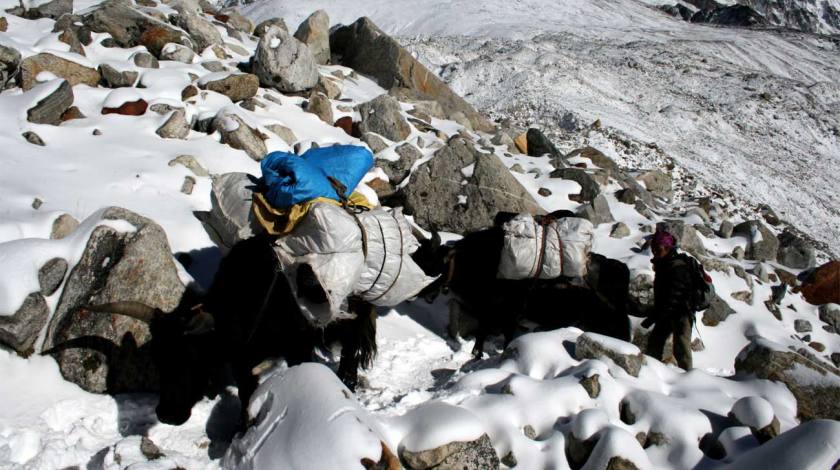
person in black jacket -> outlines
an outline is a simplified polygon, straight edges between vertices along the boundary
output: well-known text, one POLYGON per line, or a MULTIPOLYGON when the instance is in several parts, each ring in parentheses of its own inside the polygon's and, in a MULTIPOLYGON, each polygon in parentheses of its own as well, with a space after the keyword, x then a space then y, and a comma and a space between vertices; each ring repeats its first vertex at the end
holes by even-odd
POLYGON ((678 365, 687 371, 692 368, 691 338, 694 314, 690 306, 690 300, 692 285, 692 276, 686 255, 678 254, 674 236, 659 228, 651 240, 652 260, 655 273, 654 284, 654 312, 641 325, 647 327, 656 323, 648 339, 646 354, 661 360, 665 344, 669 336, 673 335, 673 352, 678 365))

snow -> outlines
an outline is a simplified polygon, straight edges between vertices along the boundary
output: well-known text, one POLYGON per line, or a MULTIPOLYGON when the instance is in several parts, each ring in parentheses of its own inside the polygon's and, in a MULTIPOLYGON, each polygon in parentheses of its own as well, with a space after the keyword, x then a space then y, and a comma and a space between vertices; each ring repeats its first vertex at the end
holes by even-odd
POLYGON ((774 416, 772 407, 769 402, 759 397, 744 397, 736 402, 733 406, 732 413, 738 421, 746 426, 759 430, 771 424, 774 416))

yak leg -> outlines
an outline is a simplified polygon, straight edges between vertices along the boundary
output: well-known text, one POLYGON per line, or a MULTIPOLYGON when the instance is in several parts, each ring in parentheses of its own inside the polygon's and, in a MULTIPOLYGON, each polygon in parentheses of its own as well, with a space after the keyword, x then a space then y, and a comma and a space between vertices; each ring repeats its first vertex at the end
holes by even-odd
POLYGON ((258 385, 258 378, 252 373, 252 368, 247 361, 241 360, 233 362, 233 372, 238 388, 238 396, 241 404, 240 411, 240 429, 248 428, 249 420, 247 409, 251 398, 258 385))
POLYGON ((339 336, 342 347, 341 358, 338 371, 338 376, 351 391, 355 391, 358 381, 358 370, 360 366, 365 368, 370 367, 377 351, 376 342, 376 313, 374 305, 358 299, 350 298, 349 303, 350 311, 356 314, 356 318, 341 322, 339 336))

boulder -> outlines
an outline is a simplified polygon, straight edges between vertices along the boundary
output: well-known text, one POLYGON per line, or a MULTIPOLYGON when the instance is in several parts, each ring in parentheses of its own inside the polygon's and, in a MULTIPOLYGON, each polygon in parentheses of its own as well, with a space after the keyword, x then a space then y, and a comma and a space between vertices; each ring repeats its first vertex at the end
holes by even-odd
POLYGON ((803 420, 809 420, 823 418, 836 420, 840 419, 840 370, 822 362, 792 351, 786 350, 783 346, 760 337, 755 337, 738 355, 735 362, 736 373, 749 374, 764 379, 782 382, 788 387, 798 402, 798 417, 803 420))
POLYGON ((628 226, 623 222, 619 222, 613 226, 610 233, 610 237, 615 238, 625 238, 630 235, 630 230, 628 226))
POLYGON ((393 141, 401 141, 406 139, 411 133, 411 128, 401 114, 401 108, 399 102, 394 98, 386 94, 383 94, 372 100, 359 105, 359 111, 361 118, 359 125, 359 130, 363 135, 368 132, 373 132, 393 141))
POLYGON ((239 12, 236 8, 224 8, 215 18, 219 19, 229 26, 242 33, 250 34, 254 29, 253 23, 239 12))
POLYGON ((64 238, 71 233, 78 227, 79 223, 75 218, 68 214, 63 214, 54 220, 51 230, 50 239, 60 239, 64 238))
POLYGON ((337 81, 333 79, 326 76, 319 76, 318 86, 316 86, 316 90, 326 95, 330 99, 337 99, 341 96, 342 90, 337 81))
POLYGON ((423 156, 419 149, 409 143, 403 143, 394 150, 400 158, 396 161, 392 161, 384 158, 378 158, 375 165, 382 168, 392 184, 397 185, 407 176, 413 164, 423 156))
POLYGON ((7 31, 8 27, 8 20, 4 17, 0 17, 0 32, 4 32, 7 31))
POLYGON ((353 130, 354 124, 352 120, 352 117, 348 116, 344 116, 336 120, 333 124, 334 127, 342 129, 348 136, 353 136, 353 130))
POLYGON ((318 82, 318 75, 317 62, 308 47, 278 27, 271 27, 260 39, 253 60, 252 69, 264 87, 273 87, 282 92, 299 92, 315 87, 318 82))
POLYGON ((437 151, 432 159, 422 165, 413 172, 409 183, 397 193, 407 212, 412 214, 420 225, 458 233, 466 233, 490 226, 497 212, 506 211, 517 213, 541 213, 542 209, 495 155, 483 153, 475 149, 475 145, 461 136, 452 137, 446 146, 437 151))
POLYGON ((183 7, 177 8, 178 14, 176 24, 189 34, 195 47, 196 51, 202 51, 206 48, 211 46, 224 44, 221 34, 215 26, 201 15, 183 7))
POLYGON ((552 158, 560 157, 560 153, 551 141, 538 129, 534 128, 529 128, 526 135, 527 143, 527 153, 529 156, 540 157, 540 156, 547 155, 552 158))
POLYGON ((191 171, 195 176, 204 177, 208 177, 209 173, 193 156, 189 155, 181 155, 172 160, 168 164, 168 166, 173 167, 177 165, 183 166, 191 171))
POLYGON ((160 137, 170 139, 186 139, 189 134, 191 128, 190 124, 186 119, 186 112, 182 109, 175 109, 169 117, 156 131, 156 132, 160 137))
POLYGON ((801 287, 801 291, 806 301, 814 305, 833 304, 840 304, 840 260, 833 260, 820 266, 811 272, 802 283, 801 287))
POLYGON ((602 194, 600 194, 589 203, 585 205, 579 210, 578 215, 590 221, 595 225, 598 225, 602 223, 611 223, 615 221, 613 217, 606 197, 602 194))
POLYGON ((323 93, 313 92, 310 96, 306 106, 306 111, 315 115, 322 121, 331 125, 333 124, 333 115, 331 102, 329 98, 325 95, 323 93))
POLYGON ((120 71, 107 64, 101 64, 98 69, 103 83, 109 88, 132 87, 136 83, 139 76, 138 72, 132 70, 120 71))
POLYGON ((87 12, 82 18, 82 23, 92 31, 110 34, 115 44, 123 48, 130 48, 143 45, 158 58, 164 46, 169 43, 174 43, 192 47, 192 42, 187 33, 136 9, 132 7, 130 3, 122 0, 107 0, 87 12))
POLYGON ((89 68, 72 61, 64 59, 49 53, 40 53, 23 59, 20 65, 20 85, 24 91, 28 90, 38 84, 37 77, 41 72, 48 72, 60 78, 67 80, 71 86, 81 84, 85 84, 92 87, 97 87, 101 77, 99 73, 94 69, 89 68))
POLYGON ((748 243, 745 252, 746 259, 760 261, 775 261, 779 248, 779 241, 774 233, 762 222, 756 220, 752 220, 741 223, 734 227, 733 234, 745 237, 748 243))
POLYGON ((285 126, 278 124, 265 125, 268 130, 275 134, 279 137, 286 143, 290 146, 294 145, 298 141, 297 137, 291 129, 285 126))
POLYGON ((706 255, 706 250, 701 239, 698 237, 696 229, 691 225, 686 223, 682 220, 674 219, 668 219, 657 224, 657 227, 661 227, 673 235, 677 240, 678 247, 696 256, 706 255))
POLYGON ((600 187, 593 177, 584 170, 579 168, 562 168, 551 171, 550 178, 557 178, 574 181, 581 186, 580 198, 580 202, 589 202, 596 198, 601 192, 600 187))
POLYGON ((39 135, 32 131, 28 131, 21 134, 21 135, 28 143, 39 146, 45 146, 45 143, 39 135))
POLYGON ((782 265, 798 269, 807 269, 816 266, 816 260, 814 247, 804 239, 796 235, 790 231, 786 230, 778 236, 778 240, 779 244, 777 252, 777 261, 782 265))
POLYGON ((9 86, 16 75, 20 66, 21 60, 21 54, 15 49, 6 46, 0 45, 0 91, 1 91, 9 86))
POLYGON ((239 73, 233 73, 222 78, 215 79, 200 83, 201 88, 217 92, 229 97, 234 102, 241 101, 256 96, 259 88, 259 79, 256 75, 239 73))
POLYGON ((73 91, 69 83, 65 80, 55 80, 38 86, 38 92, 42 89, 46 90, 52 88, 48 95, 42 99, 33 107, 27 110, 27 120, 34 123, 58 125, 61 121, 62 115, 72 106, 74 99, 73 91))
POLYGON ((748 396, 740 399, 735 402, 728 416, 739 424, 748 427, 759 442, 764 443, 780 434, 780 423, 778 419, 775 415, 771 404, 763 398, 755 396, 748 396))
POLYGON ((21 306, 11 316, 0 316, 0 344, 7 346, 21 356, 26 357, 33 353, 36 340, 47 322, 51 310, 41 292, 33 292, 28 295, 21 306))
POLYGON ((383 150, 389 147, 389 145, 382 137, 375 133, 369 132, 365 132, 367 133, 362 133, 361 140, 366 143, 374 154, 378 153, 383 150))
POLYGON ((820 306, 818 312, 820 320, 826 323, 835 333, 840 334, 840 305, 829 303, 820 306))
POLYGON ((78 54, 82 56, 87 56, 83 46, 91 43, 92 39, 90 30, 81 24, 81 18, 77 16, 68 13, 61 16, 56 22, 53 27, 53 32, 59 33, 58 40, 70 46, 70 52, 78 54))
POLYGON ((178 305, 185 288, 181 281, 164 230, 152 221, 122 208, 111 207, 94 214, 86 224, 94 224, 98 220, 114 221, 107 225, 99 225, 92 231, 79 261, 72 269, 65 283, 54 314, 48 324, 43 350, 54 356, 65 379, 77 384, 87 391, 115 393, 155 390, 157 384, 157 375, 148 348, 142 348, 150 336, 147 324, 129 317, 88 312, 81 307, 119 301, 136 301, 170 312, 178 305))
POLYGON ((487 434, 483 434, 479 439, 467 442, 452 442, 433 449, 418 452, 414 452, 403 449, 399 454, 407 464, 409 469, 464 470, 474 470, 499 469, 500 461, 487 434))
POLYGON ((608 358, 632 376, 637 377, 644 362, 644 356, 637 346, 632 344, 603 335, 587 332, 578 337, 575 344, 575 358, 578 360, 608 358))
POLYGON ((175 43, 168 43, 164 45, 159 54, 159 58, 162 60, 168 60, 185 63, 186 64, 191 64, 196 60, 196 55, 191 48, 175 43))
POLYGON ((619 182, 621 186, 632 194, 635 198, 640 200, 649 207, 656 207, 658 204, 651 193, 646 189, 637 181, 632 176, 624 176, 619 182))
POLYGON ((737 312, 729 306, 720 296, 715 295, 710 303, 710 307, 703 312, 702 323, 706 326, 712 327, 716 326, 727 319, 731 315, 737 312))
POLYGON ((35 20, 43 18, 57 19, 63 15, 72 13, 73 7, 73 0, 52 0, 24 9, 20 7, 16 7, 6 11, 15 15, 31 20, 35 20))
POLYGON ((495 127, 462 98, 455 93, 441 80, 395 40, 387 35, 368 18, 364 16, 351 25, 335 28, 330 37, 330 48, 339 63, 354 69, 359 73, 371 76, 385 89, 400 87, 416 90, 438 102, 448 116, 461 111, 469 120, 473 129, 491 133, 495 127))
POLYGON ((152 55, 147 52, 142 51, 138 51, 131 55, 130 59, 131 59, 133 63, 139 67, 155 69, 159 68, 159 63, 157 59, 152 55))
POLYGON ((254 28, 253 35, 259 38, 261 38, 271 27, 275 26, 279 28, 284 31, 288 32, 287 26, 282 18, 273 18, 262 21, 254 28))
POLYGON ((39 269, 38 276, 40 292, 43 296, 50 296, 56 291, 63 281, 66 273, 68 269, 68 265, 67 261, 61 258, 52 258, 39 269))
POLYGON ((689 19, 693 23, 706 23, 724 26, 751 27, 765 25, 769 22, 759 13, 749 5, 735 4, 733 5, 719 6, 715 8, 697 10, 689 19))
POLYGON ((294 35, 294 37, 309 47, 318 64, 324 65, 329 63, 330 57, 330 40, 329 36, 330 22, 328 15, 324 10, 317 10, 301 23, 294 35))
POLYGON ((574 150, 565 156, 565 159, 568 160, 573 158, 580 157, 588 159, 596 166, 607 171, 609 175, 614 177, 618 175, 621 171, 618 165, 612 159, 593 147, 585 147, 583 148, 574 150))
POLYGON ((126 102, 117 107, 103 107, 101 111, 102 115, 111 114, 118 114, 128 116, 140 116, 144 114, 148 108, 148 103, 142 99, 137 99, 139 100, 126 102))
POLYGON ((222 142, 236 149, 245 151, 253 160, 258 161, 262 160, 265 156, 267 152, 267 148, 260 133, 248 126, 243 119, 234 113, 223 109, 217 115, 212 122, 211 126, 214 131, 219 131, 222 137, 222 142))
POLYGON ((653 193, 657 193, 660 195, 666 196, 670 194, 672 190, 672 180, 671 176, 659 170, 655 170, 644 173, 636 178, 642 182, 647 190, 653 193))

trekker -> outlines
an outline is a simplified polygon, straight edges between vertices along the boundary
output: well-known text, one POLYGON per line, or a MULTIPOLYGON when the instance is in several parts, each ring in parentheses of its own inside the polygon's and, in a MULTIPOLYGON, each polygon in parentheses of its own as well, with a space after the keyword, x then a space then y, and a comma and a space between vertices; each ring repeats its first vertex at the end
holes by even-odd
POLYGON ((658 228, 651 241, 652 261, 655 273, 654 284, 654 312, 641 325, 646 328, 656 323, 648 339, 646 354, 661 360, 665 344, 669 336, 673 335, 673 352, 678 365, 687 371, 692 368, 691 336, 694 319, 694 312, 690 306, 693 284, 692 272, 687 255, 677 253, 676 240, 673 235, 658 228))

